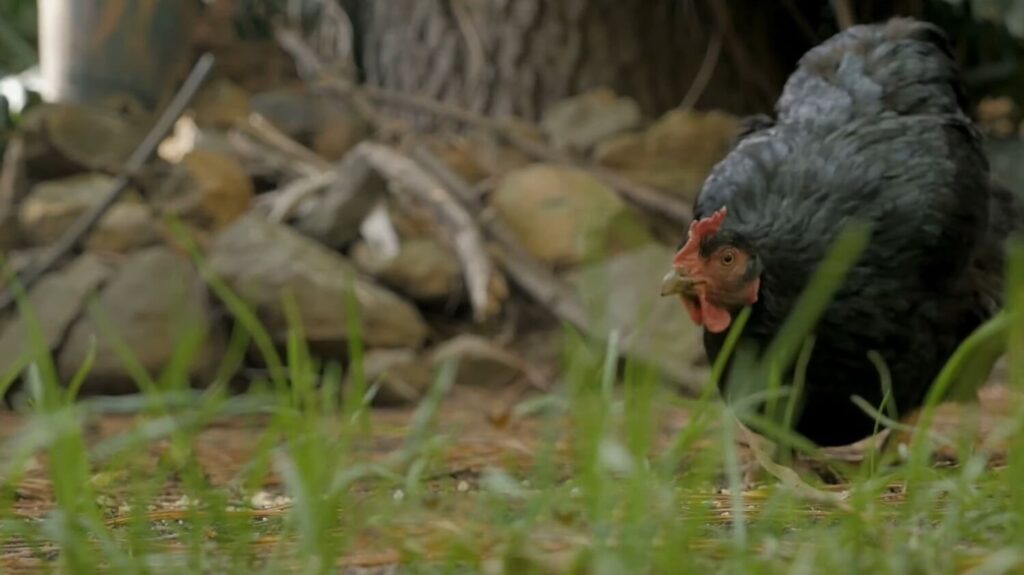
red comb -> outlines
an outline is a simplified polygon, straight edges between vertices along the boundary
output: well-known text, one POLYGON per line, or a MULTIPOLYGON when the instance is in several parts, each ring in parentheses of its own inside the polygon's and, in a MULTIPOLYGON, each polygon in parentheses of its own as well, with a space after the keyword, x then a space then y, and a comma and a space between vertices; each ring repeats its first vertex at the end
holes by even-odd
POLYGON ((723 223, 727 213, 727 207, 722 207, 709 216, 694 222, 690 224, 688 239, 686 243, 683 247, 676 255, 673 262, 674 267, 679 268, 684 267, 689 263, 696 263, 700 244, 703 238, 717 233, 720 229, 723 223))

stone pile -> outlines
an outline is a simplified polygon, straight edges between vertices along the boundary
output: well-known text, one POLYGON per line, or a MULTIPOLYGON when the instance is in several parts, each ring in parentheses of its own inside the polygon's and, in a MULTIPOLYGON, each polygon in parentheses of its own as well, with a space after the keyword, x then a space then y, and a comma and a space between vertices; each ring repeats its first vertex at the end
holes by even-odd
MULTIPOLYGON (((468 300, 465 251, 432 208, 393 191, 402 185, 381 173, 354 175, 351 157, 361 143, 397 139, 363 117, 351 103, 300 84, 253 94, 222 78, 207 85, 153 162, 91 233, 81 253, 73 254, 31 288, 24 307, 0 318, 0 371, 23 370, 43 347, 66 382, 87 362, 92 362, 82 390, 87 393, 124 393, 169 375, 186 376, 194 387, 206 386, 219 377, 239 320, 232 305, 244 305, 282 352, 297 334, 317 358, 347 364, 355 332, 366 350, 365 374, 381 385, 377 400, 392 403, 418 400, 440 362, 456 357, 465 368, 459 382, 504 385, 518 380, 541 387, 554 375, 562 318, 500 271, 507 261, 483 231, 484 254, 495 268, 487 317, 475 316, 468 300)), ((516 250, 530 259, 529 265, 565 284, 586 310, 589 335, 599 337, 617 329, 626 353, 661 367, 670 378, 686 383, 698 380, 699 336, 675 302, 658 299, 658 283, 682 230, 638 209, 586 165, 616 173, 689 203, 704 177, 726 150, 738 127, 734 117, 680 110, 649 122, 633 101, 597 90, 557 105, 528 136, 582 162, 580 167, 538 160, 488 132, 462 129, 430 134, 402 133, 394 150, 427 150, 465 185, 464 212, 483 222, 497 220, 516 250)), ((100 107, 41 104, 30 110, 7 145, 0 180, 0 247, 12 271, 25 269, 100 200, 153 119, 125 104, 100 107)), ((254 347, 245 353, 238 379, 261 373, 267 364, 254 347)))

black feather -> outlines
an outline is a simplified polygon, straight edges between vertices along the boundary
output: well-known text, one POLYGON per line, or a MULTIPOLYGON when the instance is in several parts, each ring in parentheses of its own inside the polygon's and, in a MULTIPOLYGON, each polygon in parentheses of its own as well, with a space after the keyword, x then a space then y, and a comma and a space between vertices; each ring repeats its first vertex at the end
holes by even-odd
MULTIPOLYGON (((796 430, 822 446, 850 443, 871 434, 875 422, 849 400, 855 394, 878 406, 883 395, 877 370, 868 358, 870 350, 880 353, 892 372, 894 397, 901 413, 920 405, 931 383, 960 342, 1001 305, 1003 244, 1010 230, 1018 227, 1024 212, 1014 195, 991 183, 980 135, 963 111, 963 93, 949 44, 938 27, 901 18, 882 25, 852 27, 807 53, 789 80, 778 103, 776 121, 757 121, 707 179, 695 204, 695 218, 704 218, 725 205, 729 210, 720 234, 737 237, 750 246, 762 267, 761 290, 745 332, 745 344, 763 350, 778 331, 820 261, 845 224, 857 220, 871 223, 872 240, 819 322, 796 430)), ((707 332, 704 345, 712 361, 718 354, 725 335, 707 332)))

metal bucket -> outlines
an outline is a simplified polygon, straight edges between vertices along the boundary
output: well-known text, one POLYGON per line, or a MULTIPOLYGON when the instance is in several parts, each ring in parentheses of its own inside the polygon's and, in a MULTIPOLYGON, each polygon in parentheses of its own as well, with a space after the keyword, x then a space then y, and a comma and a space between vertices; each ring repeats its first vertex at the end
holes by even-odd
POLYGON ((50 101, 87 103, 105 99, 115 94, 129 94, 147 108, 154 108, 183 72, 189 52, 189 39, 195 15, 195 2, 188 0, 39 0, 40 64, 44 87, 44 98, 50 101))

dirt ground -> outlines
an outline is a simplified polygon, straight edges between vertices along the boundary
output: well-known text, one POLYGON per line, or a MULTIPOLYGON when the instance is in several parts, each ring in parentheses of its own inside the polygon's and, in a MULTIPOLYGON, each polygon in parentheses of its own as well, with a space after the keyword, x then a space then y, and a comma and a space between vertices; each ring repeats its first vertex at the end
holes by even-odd
MULTIPOLYGON (((540 421, 535 417, 509 417, 509 406, 522 399, 488 390, 457 386, 441 407, 437 420, 437 431, 448 436, 451 442, 440 469, 427 476, 430 488, 454 493, 473 490, 482 471, 489 467, 498 467, 514 472, 531 464, 540 440, 540 421)), ((221 420, 199 433, 195 446, 197 456, 211 483, 220 486, 231 486, 256 449, 265 421, 255 416, 221 420)), ((409 429, 414 407, 374 409, 372 413, 372 440, 362 447, 370 459, 383 458, 399 449, 409 429)), ((39 454, 16 489, 15 512, 26 518, 41 518, 54 507, 53 492, 47 474, 45 455, 39 454)), ((981 394, 982 433, 983 437, 1012 414, 1019 395, 1004 386, 988 386, 981 394)), ((352 548, 359 550, 343 559, 346 565, 369 567, 396 564, 400 554, 384 539, 367 535, 352 548)), ((39 565, 39 553, 21 541, 0 542, 0 570, 17 570, 39 565)), ((443 508, 433 519, 392 537, 416 537, 430 539, 432 531, 443 532, 456 521, 463 530, 467 526, 456 506, 443 508)), ((155 522, 184 517, 180 485, 169 482, 148 516, 155 522)), ((279 516, 287 511, 289 504, 279 477, 271 473, 264 487, 263 508, 253 511, 254 515, 279 516)), ((104 417, 88 430, 88 442, 93 443, 126 431, 136 423, 134 415, 104 417)), ((965 411, 960 405, 945 405, 938 412, 934 429, 942 433, 953 434, 965 411)), ((665 441, 686 424, 688 417, 683 409, 670 408, 661 427, 661 439, 665 441)), ((2 412, 0 416, 0 443, 16 434, 25 418, 10 412, 2 412)), ((112 504, 107 521, 112 525, 128 523, 129 517, 112 504)), ((837 451, 843 459, 855 458, 863 451, 862 445, 837 451)), ((166 442, 157 442, 148 450, 155 460, 167 447, 166 442)), ((558 547, 558 536, 545 538, 546 545, 558 547)), ((706 497, 722 497, 712 490, 706 497)), ((997 454, 992 463, 998 466, 1000 458, 997 454)))

